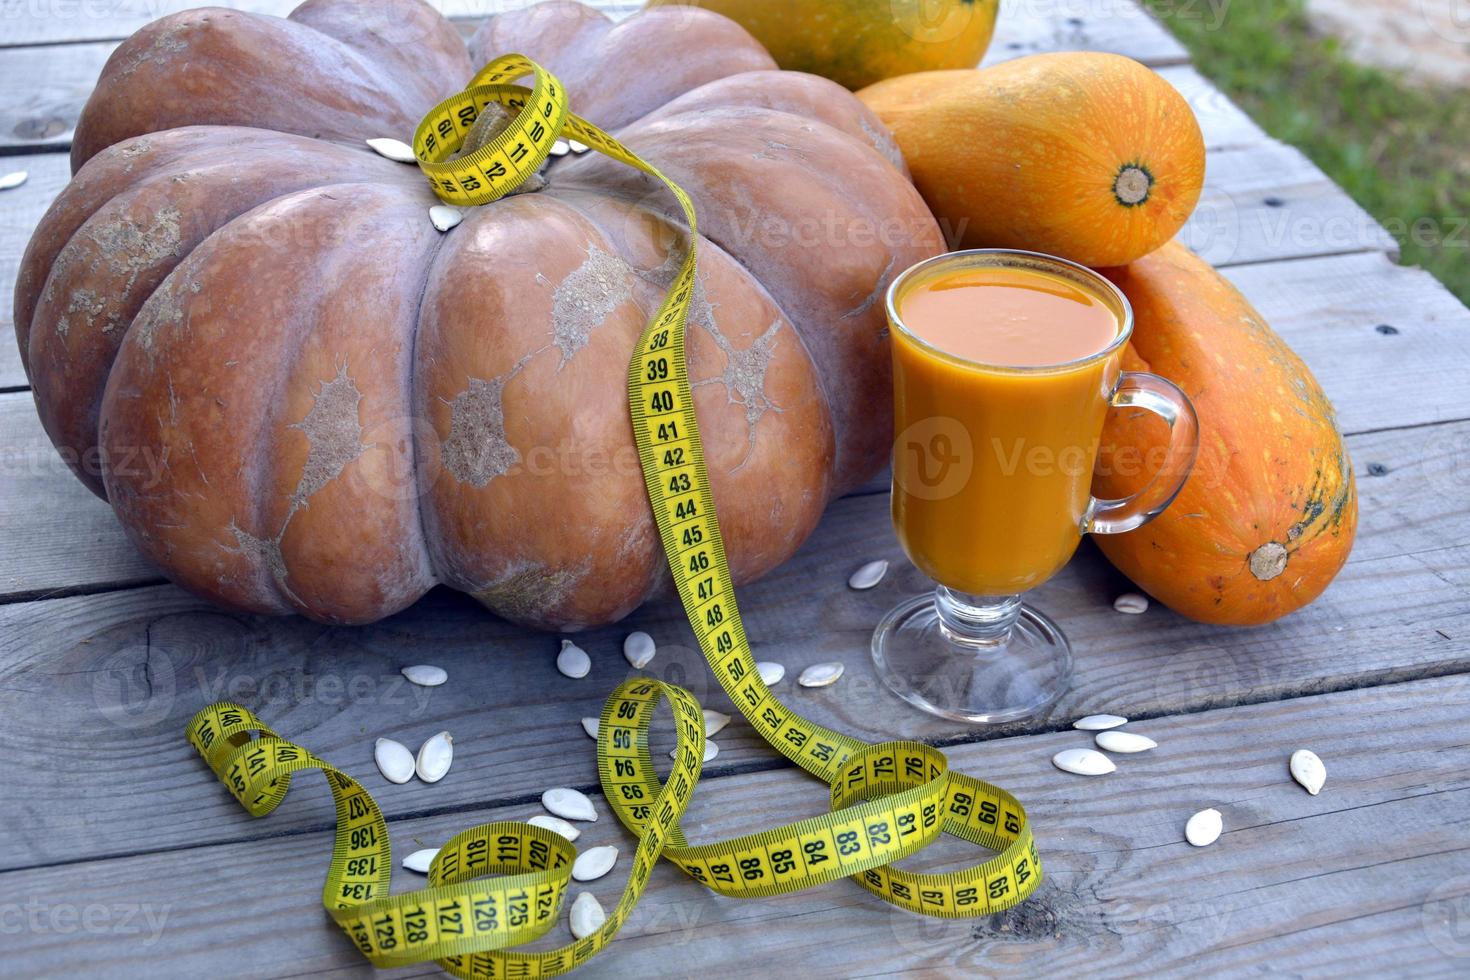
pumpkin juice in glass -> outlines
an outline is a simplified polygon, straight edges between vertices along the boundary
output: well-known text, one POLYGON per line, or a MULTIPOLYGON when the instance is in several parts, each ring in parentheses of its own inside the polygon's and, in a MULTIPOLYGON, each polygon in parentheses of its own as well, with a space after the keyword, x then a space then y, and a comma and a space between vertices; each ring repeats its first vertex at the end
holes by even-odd
POLYGON ((1197 453, 1197 423, 1189 400, 1174 385, 1153 375, 1124 373, 1119 365, 1134 324, 1128 301, 1110 282, 1082 266, 1036 253, 978 249, 936 257, 911 268, 894 282, 888 295, 894 367, 895 431, 892 508, 898 538, 908 556, 939 587, 899 605, 883 619, 873 637, 873 655, 881 678, 900 696, 936 715, 974 722, 1005 722, 1042 712, 1065 691, 1071 669, 1071 647, 1054 622, 1021 601, 1021 595, 1043 584, 1068 562, 1086 533, 1120 533, 1141 526, 1163 511, 1183 487, 1197 453), (1158 413, 1172 429, 1168 456, 1152 484, 1125 500, 1097 500, 1089 492, 1106 413, 1115 406, 1158 413))

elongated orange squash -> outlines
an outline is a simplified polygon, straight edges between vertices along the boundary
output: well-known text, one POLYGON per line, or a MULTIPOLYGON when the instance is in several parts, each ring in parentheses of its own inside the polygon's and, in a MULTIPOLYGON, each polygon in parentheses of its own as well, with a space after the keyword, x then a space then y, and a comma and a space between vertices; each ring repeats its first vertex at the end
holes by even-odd
MULTIPOLYGON (((1176 241, 1125 269, 1107 271, 1133 302, 1137 323, 1124 367, 1159 374, 1178 384, 1194 401, 1200 420, 1201 452, 1194 472, 1174 504, 1153 523, 1125 535, 1096 538, 1107 557, 1142 588, 1180 614, 1211 624, 1244 626, 1269 623, 1316 600, 1344 565, 1355 537, 1358 503, 1351 464, 1332 406, 1305 364, 1223 276, 1176 241)), ((1168 434, 1154 416, 1117 411, 1106 427, 1095 492, 1117 498, 1138 488, 1161 460, 1168 434)))
POLYGON ((1205 148, 1199 124, 1185 98, 1164 78, 1130 58, 1102 53, 1069 52, 1025 57, 984 69, 924 72, 887 79, 857 93, 894 133, 920 191, 953 242, 968 247, 1024 248, 1058 255, 1092 267, 1128 265, 1178 234, 1199 200, 1205 171, 1205 148))

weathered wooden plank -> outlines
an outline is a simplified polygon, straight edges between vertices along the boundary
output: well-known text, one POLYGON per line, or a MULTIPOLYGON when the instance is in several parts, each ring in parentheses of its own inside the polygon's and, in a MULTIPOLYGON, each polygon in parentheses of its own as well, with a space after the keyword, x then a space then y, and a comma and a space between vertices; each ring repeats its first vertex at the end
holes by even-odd
MULTIPOLYGON (((1003 11, 987 62, 1052 50, 1096 50, 1124 54, 1150 65, 1180 64, 1188 60, 1187 51, 1170 33, 1131 0, 1092 0, 1085 2, 1012 4, 1003 11)), ((114 0, 104 5, 90 4, 85 0, 61 0, 43 5, 25 0, 11 0, 0 9, 0 47, 120 40, 155 18, 200 5, 194 0, 114 0)), ((450 18, 471 25, 497 13, 530 4, 534 0, 431 0, 432 4, 450 18)), ((227 0, 213 5, 283 16, 297 5, 295 0, 227 0)), ((635 0, 582 0, 618 19, 643 6, 635 0)))
MULTIPOLYGON (((465 598, 438 591, 409 611, 372 627, 339 630, 299 620, 233 615, 165 586, 0 607, 0 756, 7 758, 7 793, 0 797, 0 869, 219 839, 242 828, 220 818, 231 804, 195 798, 200 775, 179 734, 192 711, 220 697, 238 699, 378 790, 387 813, 401 815, 535 794, 551 783, 587 785, 597 780, 591 755, 580 752, 579 717, 599 715, 603 697, 630 672, 619 651, 626 630, 645 628, 663 644, 648 672, 689 689, 711 706, 731 709, 696 652, 681 610, 673 602, 652 603, 620 626, 590 632, 581 641, 597 662, 590 678, 573 682, 554 671, 555 637, 527 633, 493 618, 465 598), (436 786, 387 786, 373 773, 371 739, 384 734, 414 745, 445 727, 457 735, 457 762, 452 776, 436 786), (433 691, 409 687, 396 674, 401 665, 426 661, 445 666, 453 681, 433 691), (46 834, 33 833, 36 814, 48 814, 46 834), (116 762, 128 751, 138 768, 124 771, 116 762), (106 817, 88 802, 108 798, 106 817)), ((1364 500, 1359 548, 1342 576, 1315 605, 1273 626, 1241 631, 1200 627, 1157 607, 1143 617, 1119 617, 1110 601, 1128 585, 1090 546, 1035 599, 1062 623, 1078 649, 1075 689, 1049 717, 1015 729, 1034 732, 1096 710, 1155 715, 1470 669, 1470 530, 1453 490, 1470 470, 1470 424, 1365 436, 1353 442, 1360 470, 1377 462, 1385 475, 1362 478, 1364 500)), ((889 529, 887 498, 879 494, 835 503, 815 536, 790 564, 740 594, 756 656, 786 663, 791 677, 806 664, 841 659, 847 675, 832 689, 801 689, 787 679, 779 690, 794 709, 868 739, 901 736, 943 740, 975 736, 973 729, 923 717, 879 686, 869 660, 868 642, 878 617, 901 598, 927 587, 903 557, 889 529), (853 566, 879 556, 895 562, 887 580, 871 592, 853 593, 844 584, 853 566)), ((774 757, 743 721, 722 734, 714 771, 771 763, 774 757)), ((310 811, 295 809, 244 834, 269 834, 311 826, 310 811)))
POLYGON ((1381 252, 1232 267, 1224 270, 1310 367, 1335 404, 1343 431, 1354 433, 1470 417, 1470 401, 1464 380, 1470 373, 1470 312, 1433 277, 1422 269, 1397 266, 1381 252))
MULTIPOLYGON (((1048 13, 1022 5, 1004 16, 991 57, 993 61, 1044 50, 1093 49, 1129 53, 1148 63, 1159 65, 1161 73, 1183 91, 1199 115, 1211 148, 1251 144, 1264 138, 1259 128, 1210 83, 1183 62, 1182 48, 1157 23, 1126 0, 1105 0, 1092 16, 1081 18, 1082 26, 1062 25, 1048 13)), ((101 40, 82 43, 33 47, 0 47, 0 152, 68 148, 77 117, 117 40, 101 40)), ((155 10, 159 5, 139 0, 133 5, 155 10)), ((129 31, 104 31, 108 36, 123 37, 129 31)), ((266 3, 247 6, 273 6, 266 3)))
POLYGON ((70 180, 70 168, 66 154, 42 153, 0 158, 0 174, 22 169, 29 174, 28 182, 10 191, 0 192, 0 390, 24 387, 27 383, 13 332, 13 294, 21 258, 32 233, 52 201, 70 180))
MULTIPOLYGON (((800 962, 804 976, 982 973, 1024 966, 1026 972, 1224 975, 1258 971, 1313 976, 1379 973, 1460 976, 1470 947, 1452 915, 1470 895, 1470 855, 1461 828, 1470 782, 1460 761, 1465 724, 1470 723, 1470 681, 1455 677, 1136 723, 1161 744, 1147 755, 1121 758, 1119 772, 1090 782, 1051 768, 1050 754, 1089 741, 1073 730, 949 748, 952 765, 1007 786, 1027 804, 1048 877, 1032 900, 1001 916, 949 922, 911 917, 846 881, 767 900, 719 899, 665 865, 610 950, 585 969, 585 976, 667 976, 734 959, 751 975, 773 975, 800 962), (1324 757, 1330 778, 1321 796, 1309 796, 1287 777, 1287 755, 1307 745, 1324 757), (1188 815, 1210 805, 1223 811, 1227 833, 1207 850, 1192 850, 1181 834, 1188 815)), ((7 899, 26 912, 27 928, 12 937, 6 964, 22 973, 79 974, 105 954, 111 976, 150 976, 164 960, 178 973, 217 972, 223 955, 266 977, 368 972, 351 945, 320 912, 319 895, 331 834, 321 829, 300 835, 5 874, 7 899), (82 907, 94 908, 91 928, 79 928, 82 907)), ((706 842, 824 812, 826 791, 791 769, 710 780, 698 790, 683 826, 692 841, 706 842)), ((480 821, 525 818, 540 809, 529 802, 394 822, 395 859, 480 821)), ((321 780, 302 777, 267 828, 294 812, 310 811, 318 828, 332 819, 321 780)), ((976 852, 947 839, 904 866, 950 869, 976 852)), ((631 842, 598 800, 604 818, 585 827, 578 846, 631 842)), ((610 906, 626 881, 624 866, 587 888, 610 906)), ((195 808, 226 794, 202 775, 189 788, 195 808)), ((243 831, 249 819, 232 804, 218 819, 243 831)), ((537 946, 570 941, 563 925, 537 946)), ((172 806, 158 809, 179 820, 189 808, 172 806)))
POLYGON ((73 131, 81 110, 94 87, 105 61, 116 45, 113 41, 60 46, 0 48, 0 153, 55 151, 69 148, 73 131))
MULTIPOLYGON (((0 592, 11 599, 77 590, 90 591, 162 581, 161 573, 125 540, 110 507, 78 482, 44 433, 28 392, 0 396, 0 464, 6 477, 0 495, 0 592)), ((136 465, 154 465, 152 458, 140 454, 136 465)), ((96 467, 97 459, 78 460, 83 467, 96 467)))
POLYGON ((1205 188, 1200 203, 1181 236, 1189 246, 1217 267, 1223 267, 1367 251, 1397 253, 1398 245, 1391 235, 1296 148, 1270 139, 1250 147, 1219 150, 1209 155, 1205 188))

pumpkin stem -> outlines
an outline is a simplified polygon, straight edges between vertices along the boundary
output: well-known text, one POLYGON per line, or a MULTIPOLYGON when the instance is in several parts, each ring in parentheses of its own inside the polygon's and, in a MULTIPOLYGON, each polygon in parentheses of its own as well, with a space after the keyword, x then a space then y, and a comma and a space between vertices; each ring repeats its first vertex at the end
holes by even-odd
POLYGON ((1119 171, 1113 188, 1116 200, 1127 208, 1140 206, 1149 200, 1154 182, 1154 177, 1146 167, 1139 163, 1125 164, 1119 171))
POLYGON ((1286 547, 1279 543, 1273 541, 1264 544, 1251 553, 1248 564, 1252 574, 1260 581, 1268 581, 1282 574, 1286 569, 1289 557, 1286 547))
MULTIPOLYGON (((515 117, 505 106, 493 102, 482 108, 459 150, 451 156, 451 160, 457 160, 472 154, 490 143, 511 125, 515 117)), ((548 183, 544 176, 538 173, 531 175, 519 186, 508 192, 507 196, 544 190, 548 183)))

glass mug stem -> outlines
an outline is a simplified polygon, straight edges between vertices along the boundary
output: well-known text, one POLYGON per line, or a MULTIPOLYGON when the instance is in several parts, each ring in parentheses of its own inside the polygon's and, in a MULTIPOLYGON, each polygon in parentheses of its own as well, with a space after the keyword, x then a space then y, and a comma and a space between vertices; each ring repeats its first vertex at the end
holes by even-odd
POLYGON ((943 585, 936 587, 934 599, 940 628, 950 641, 964 648, 977 650, 1003 645, 1008 641, 1021 613, 1022 603, 1020 595, 1002 596, 977 596, 953 590, 943 585))

